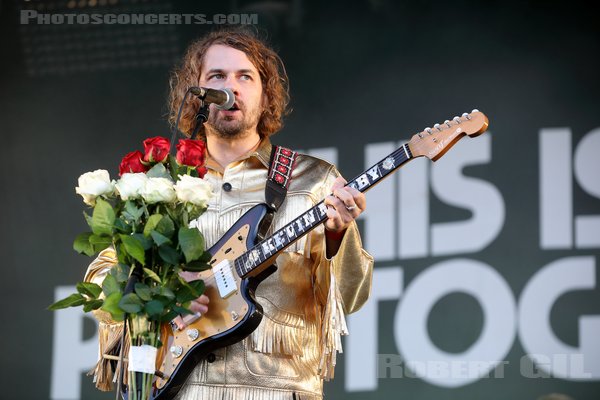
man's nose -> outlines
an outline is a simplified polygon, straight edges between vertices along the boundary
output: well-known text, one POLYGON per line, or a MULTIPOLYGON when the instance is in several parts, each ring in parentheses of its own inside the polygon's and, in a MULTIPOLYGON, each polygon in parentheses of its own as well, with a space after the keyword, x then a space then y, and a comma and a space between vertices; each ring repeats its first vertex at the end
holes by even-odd
POLYGON ((224 83, 224 88, 228 88, 237 96, 239 93, 239 86, 238 82, 236 78, 232 76, 229 76, 224 83))

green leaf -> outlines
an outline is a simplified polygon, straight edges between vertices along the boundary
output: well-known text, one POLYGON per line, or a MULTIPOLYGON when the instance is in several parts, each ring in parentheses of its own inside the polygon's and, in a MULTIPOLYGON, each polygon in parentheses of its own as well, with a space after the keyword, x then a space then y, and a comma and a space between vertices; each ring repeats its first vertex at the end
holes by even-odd
POLYGON ((47 308, 53 311, 66 308, 71 307, 79 306, 85 303, 86 299, 82 295, 78 293, 74 293, 69 296, 54 303, 47 308))
POLYGON ((92 218, 89 214, 84 211, 83 213, 84 217, 85 220, 89 227, 92 228, 92 218))
POLYGON ((162 283, 161 279, 160 278, 155 272, 148 268, 143 268, 144 272, 146 276, 160 284, 162 283))
POLYGON ((129 221, 133 221, 136 224, 138 224, 140 219, 144 212, 144 209, 141 207, 137 207, 135 203, 131 200, 127 200, 122 214, 125 219, 129 221))
POLYGON ((98 284, 87 282, 81 282, 76 285, 77 292, 78 291, 81 295, 86 295, 92 298, 93 299, 97 299, 100 294, 101 292, 102 294, 102 289, 98 284))
POLYGON ((124 283, 128 281, 131 268, 129 267, 131 266, 121 263, 118 264, 118 265, 113 268, 112 267, 111 273, 116 279, 118 283, 124 283))
POLYGON ((156 286, 151 289, 151 290, 153 294, 166 298, 167 300, 171 300, 175 299, 175 295, 172 290, 166 287, 162 286, 156 286))
MULTIPOLYGON (((195 299, 199 297, 202 293, 197 291, 195 286, 191 285, 182 278, 179 278, 180 283, 180 287, 175 291, 177 302, 182 304, 195 299)), ((202 284, 202 290, 204 289, 203 282, 202 284)), ((198 281, 193 281, 196 282, 198 281)))
POLYGON ((199 176, 198 172, 196 168, 190 170, 189 175, 193 177, 199 177, 199 176))
POLYGON ((200 257, 198 261, 202 261, 203 262, 208 263, 212 260, 213 256, 207 251, 205 251, 203 255, 200 257))
POLYGON ((131 314, 135 314, 139 312, 143 309, 144 304, 140 298, 134 293, 129 293, 121 298, 118 305, 123 310, 127 313, 131 314))
POLYGON ((113 232, 113 227, 115 219, 115 213, 111 205, 106 201, 99 197, 96 200, 96 205, 95 205, 92 217, 92 230, 94 234, 99 235, 107 235, 112 236, 113 232))
POLYGON ((127 224, 124 220, 120 218, 116 218, 115 221, 114 225, 115 227, 120 233, 129 234, 133 231, 132 230, 131 226, 127 224))
POLYGON ((160 221, 156 227, 155 230, 168 238, 172 238, 175 232, 175 225, 173 221, 170 217, 165 215, 160 221))
POLYGON ((135 284, 135 292, 139 297, 141 300, 148 301, 152 300, 152 297, 150 287, 143 283, 139 282, 135 284))
POLYGON ((165 178, 170 180, 174 180, 171 176, 167 171, 163 163, 156 163, 146 174, 148 178, 165 178))
POLYGON ((169 171, 171 178, 174 182, 178 180, 178 165, 176 161, 176 158, 171 154, 170 153, 168 157, 169 167, 169 171))
POLYGON ((188 282, 188 283, 193 289, 195 293, 196 297, 196 298, 203 294, 205 289, 205 285, 204 281, 200 279, 201 280, 196 280, 188 282))
POLYGON ((86 232, 77 236, 73 243, 73 247, 75 251, 81 254, 84 254, 91 257, 95 254, 94 249, 92 245, 88 239, 92 236, 92 232, 86 232))
POLYGON ((176 311, 172 310, 166 314, 161 317, 160 316, 160 321, 163 322, 167 322, 172 320, 178 316, 178 314, 176 311))
POLYGON ((174 305, 173 308, 173 310, 177 313, 181 315, 192 314, 194 313, 188 309, 190 308, 174 305))
POLYGON ((108 274, 105 278, 102 283, 102 288, 104 293, 106 297, 110 297, 113 294, 121 291, 121 286, 117 280, 112 274, 108 274))
POLYGON ((195 272, 200 272, 211 268, 211 267, 208 263, 198 260, 185 264, 182 265, 182 269, 186 271, 195 272))
POLYGON ((153 240, 156 244, 157 246, 161 246, 164 244, 171 244, 171 240, 163 235, 159 233, 156 231, 152 231, 151 234, 153 240))
POLYGON ((180 227, 178 236, 179 244, 185 257, 187 263, 196 260, 201 257, 204 251, 204 239, 198 229, 194 228, 180 227))
POLYGON ((101 236, 94 234, 92 234, 89 238, 89 242, 92 246, 95 254, 105 249, 111 245, 112 243, 112 237, 108 236, 101 236))
POLYGON ((121 243, 118 245, 117 258, 119 263, 122 264, 128 265, 130 262, 130 258, 126 250, 125 246, 121 243))
POLYGON ((98 309, 99 308, 103 305, 104 301, 103 299, 95 299, 89 301, 84 304, 83 311, 87 312, 98 309))
POLYGON ((119 307, 119 303, 122 298, 122 294, 119 292, 114 292, 105 298, 104 302, 101 309, 111 314, 112 319, 116 321, 122 321, 124 318, 124 314, 123 310, 119 307))
POLYGON ((128 254, 143 265, 145 265, 145 253, 144 248, 141 242, 133 236, 120 234, 119 236, 128 254))
POLYGON ((144 307, 144 311, 151 317, 157 317, 161 315, 164 310, 164 306, 163 305, 160 301, 156 300, 152 300, 147 303, 146 303, 144 307))
POLYGON ((179 253, 173 248, 169 246, 165 245, 159 247, 158 252, 159 255, 162 260, 166 263, 172 265, 178 265, 180 262, 181 257, 179 253))
POLYGON ((161 214, 152 214, 148 219, 144 227, 143 233, 146 237, 150 236, 151 233, 156 227, 159 223, 163 217, 161 214))
POLYGON ((132 236, 138 240, 142 245, 145 251, 149 250, 153 245, 153 241, 149 238, 145 236, 141 233, 136 233, 132 235, 130 236, 132 236))

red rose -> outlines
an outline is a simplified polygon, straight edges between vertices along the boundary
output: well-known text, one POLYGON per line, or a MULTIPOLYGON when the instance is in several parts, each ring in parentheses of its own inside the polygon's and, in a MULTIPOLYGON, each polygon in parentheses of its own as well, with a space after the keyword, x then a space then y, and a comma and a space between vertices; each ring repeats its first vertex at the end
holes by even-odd
POLYGON ((127 154, 122 160, 119 167, 119 174, 120 176, 126 173, 134 173, 145 172, 149 169, 142 162, 143 154, 139 151, 135 151, 127 154))
POLYGON ((204 178, 204 177, 207 172, 207 167, 205 166, 201 166, 203 167, 198 167, 197 170, 198 174, 200 178, 204 178))
POLYGON ((168 156, 170 149, 170 145, 169 140, 163 137, 158 136, 153 138, 146 139, 143 143, 145 152, 144 161, 149 162, 161 162, 165 161, 168 156))
POLYGON ((182 165, 196 167, 200 167, 204 164, 205 160, 205 143, 199 140, 185 139, 181 139, 177 146, 177 151, 176 158, 179 165, 182 165))

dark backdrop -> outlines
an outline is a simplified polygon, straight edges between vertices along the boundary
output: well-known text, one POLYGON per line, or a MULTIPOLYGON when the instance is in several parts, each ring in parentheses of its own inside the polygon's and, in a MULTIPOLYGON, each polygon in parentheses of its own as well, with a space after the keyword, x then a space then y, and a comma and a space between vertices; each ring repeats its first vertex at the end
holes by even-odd
MULTIPOLYGON (((84 227, 81 199, 73 192, 79 174, 102 167, 115 174, 122 154, 140 148, 143 138, 170 132, 165 119, 169 71, 190 41, 212 28, 208 25, 20 25, 20 9, 35 9, 42 13, 142 12, 147 13, 258 14, 258 26, 283 57, 290 79, 293 112, 274 142, 302 150, 321 149, 320 154, 334 155, 343 174, 350 178, 368 166, 367 157, 377 144, 397 144, 423 128, 477 107, 490 118, 490 136, 474 148, 457 145, 456 157, 490 150, 490 157, 460 168, 460 176, 491 184, 504 207, 489 207, 489 213, 504 213, 496 233, 483 245, 466 251, 435 251, 433 225, 462 221, 483 221, 472 228, 483 235, 493 223, 475 211, 477 199, 451 201, 461 193, 446 190, 450 200, 439 193, 434 169, 417 162, 367 196, 376 207, 361 220, 366 246, 376 257, 376 283, 371 304, 350 321, 351 327, 375 317, 375 352, 360 353, 361 345, 346 343, 346 356, 339 359, 336 380, 326 386, 328 398, 344 398, 535 399, 550 393, 563 393, 577 399, 596 399, 599 394, 600 326, 597 322, 599 293, 594 284, 600 234, 597 219, 600 214, 597 155, 600 102, 598 73, 600 66, 598 13, 581 1, 395 2, 388 0, 320 2, 307 0, 206 2, 182 1, 4 1, 0 3, 1 82, 0 97, 2 148, 1 244, 2 264, 1 292, 5 327, 2 342, 2 398, 112 398, 94 391, 91 379, 80 374, 75 385, 58 366, 72 359, 89 368, 94 359, 81 350, 85 341, 93 342, 94 322, 76 315, 70 322, 84 326, 72 346, 57 343, 58 316, 44 308, 54 300, 56 287, 73 285, 82 278, 88 259, 72 251, 72 240, 84 227), (508 285, 514 303, 508 303, 511 337, 496 361, 506 360, 503 377, 481 378, 454 387, 404 375, 389 365, 404 366, 410 350, 402 348, 403 329, 397 327, 410 310, 398 311, 413 282, 437 265, 484 263, 508 285), (569 378, 553 377, 530 364, 525 336, 546 344, 543 326, 527 335, 522 328, 538 314, 524 309, 520 297, 536 275, 551 263, 563 260, 566 268, 549 281, 561 286, 561 276, 580 278, 585 284, 570 283, 549 311, 548 326, 569 353, 562 353, 576 370, 577 354, 583 354, 583 366, 569 378), (397 227, 397 218, 424 207, 403 202, 402 182, 420 182, 410 171, 425 173, 425 191, 416 194, 427 203, 426 246, 412 254, 398 237, 412 226, 397 227), (566 227, 566 236, 552 229, 551 218, 543 217, 544 204, 553 204, 559 212, 558 227, 566 227), (396 293, 384 295, 386 273, 403 278, 396 293), (373 224, 388 215, 395 223, 376 234, 373 224), (349 378, 358 365, 365 364, 364 378, 349 378), (563 171, 553 185, 544 186, 541 169, 547 171, 547 182, 554 182, 553 173, 563 171), (542 225, 559 238, 545 242, 542 225), (365 376, 374 376, 374 365, 380 366, 374 386, 365 376), (578 217, 592 221, 578 232, 578 217), (555 138, 565 144, 543 150, 555 138), (51 388, 53 378, 67 388, 51 388)), ((467 289, 440 297, 426 320, 431 341, 440 349, 460 357, 486 328, 487 312, 467 289)), ((356 328, 359 338, 370 336, 366 329, 356 328)), ((428 295, 415 291, 413 299, 428 295)), ((443 158, 435 168, 444 169, 443 158)))

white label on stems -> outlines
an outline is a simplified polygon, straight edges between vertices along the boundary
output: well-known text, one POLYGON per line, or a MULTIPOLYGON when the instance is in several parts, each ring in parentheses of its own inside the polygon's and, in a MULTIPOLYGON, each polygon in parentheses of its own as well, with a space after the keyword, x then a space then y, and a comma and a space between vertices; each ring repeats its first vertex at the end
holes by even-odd
POLYGON ((141 346, 131 346, 128 359, 129 359, 128 371, 136 372, 140 372, 154 374, 155 372, 155 365, 157 353, 157 348, 149 345, 143 345, 141 346))

